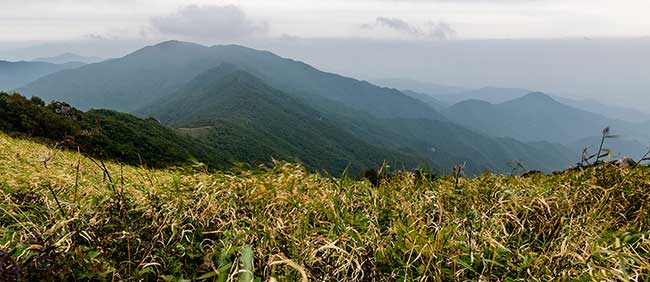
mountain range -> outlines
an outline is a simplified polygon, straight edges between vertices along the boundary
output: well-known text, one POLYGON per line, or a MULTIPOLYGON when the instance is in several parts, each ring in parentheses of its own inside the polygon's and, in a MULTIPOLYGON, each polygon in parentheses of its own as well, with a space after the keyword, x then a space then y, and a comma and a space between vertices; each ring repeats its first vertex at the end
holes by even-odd
POLYGON ((467 163, 466 172, 476 174, 484 171, 509 172, 514 162, 522 162, 531 168, 547 171, 565 168, 576 159, 569 148, 556 143, 544 142, 521 142, 508 137, 496 137, 470 130, 445 117, 435 106, 391 88, 380 87, 370 83, 318 70, 304 63, 280 57, 272 53, 234 45, 220 45, 209 47, 186 42, 168 41, 138 50, 126 56, 47 75, 19 89, 22 94, 42 97, 47 100, 62 100, 82 109, 101 108, 134 113, 142 117, 154 116, 164 124, 202 140, 236 161, 266 162, 273 158, 300 160, 310 167, 341 171, 347 161, 352 167, 359 169, 378 165, 384 159, 407 170, 426 165, 437 171, 448 172, 454 165, 467 163))
POLYGON ((414 158, 367 143, 350 133, 338 127, 336 123, 323 116, 320 112, 305 104, 300 98, 272 88, 260 79, 232 64, 224 63, 199 75, 171 96, 166 96, 138 113, 143 116, 153 116, 165 124, 181 130, 212 145, 233 160, 250 163, 265 161, 271 161, 270 157, 288 160, 297 160, 314 169, 323 169, 331 172, 350 164, 355 171, 365 168, 379 166, 384 159, 407 161, 413 165, 417 164, 414 158))
POLYGON ((509 137, 524 141, 546 140, 563 144, 572 150, 574 154, 580 154, 585 147, 593 155, 598 149, 603 128, 610 128, 609 136, 606 140, 605 147, 611 152, 613 157, 640 157, 648 149, 643 144, 650 140, 647 123, 634 123, 611 118, 598 114, 581 110, 556 101, 553 97, 542 93, 530 93, 522 97, 499 104, 493 104, 478 100, 467 100, 451 106, 443 111, 445 116, 457 123, 490 136, 498 137, 502 136, 509 137))
POLYGON ((650 136, 647 132, 650 130, 650 115, 634 109, 607 105, 593 100, 570 98, 530 91, 525 89, 490 87, 469 90, 403 79, 381 80, 382 85, 404 89, 417 89, 421 92, 410 90, 401 90, 402 92, 427 104, 443 113, 447 119, 478 132, 494 137, 503 136, 525 141, 545 140, 562 143, 579 156, 586 147, 593 154, 601 140, 600 132, 606 127, 611 128, 615 138, 607 138, 605 145, 615 157, 640 157, 647 149, 645 145, 650 136))
POLYGON ((109 60, 99 64, 94 64, 44 77, 20 89, 20 92, 48 99, 55 97, 61 97, 83 109, 95 107, 106 107, 117 110, 131 112, 147 105, 158 98, 170 95, 199 74, 224 62, 234 64, 267 81, 270 85, 288 92, 300 92, 304 96, 325 96, 329 99, 381 116, 403 116, 429 118, 432 114, 428 107, 394 89, 380 88, 369 83, 319 71, 309 65, 280 57, 268 52, 259 51, 235 45, 228 45, 208 47, 186 42, 169 41, 153 46, 146 47, 122 58, 109 60), (356 95, 349 95, 352 91, 356 95))
POLYGON ((637 140, 647 140, 646 124, 619 120, 559 102, 560 98, 541 93, 529 93, 523 89, 509 89, 489 87, 472 90, 400 80, 382 81, 382 85, 415 86, 416 91, 377 86, 371 83, 321 71, 302 62, 280 57, 272 53, 234 45, 204 46, 186 42, 168 41, 140 49, 123 57, 51 73, 34 80, 17 90, 26 95, 68 102, 81 109, 100 108, 132 113, 144 118, 155 117, 164 125, 200 140, 221 152, 223 158, 233 162, 269 162, 275 158, 301 161, 311 168, 334 171, 347 165, 356 170, 379 165, 384 159, 411 169, 423 164, 444 172, 455 164, 468 163, 468 173, 479 173, 486 170, 508 171, 513 162, 522 162, 534 169, 549 171, 563 168, 578 159, 578 147, 590 145, 604 127, 609 126, 625 137, 616 143, 618 153, 631 154, 641 149, 637 140), (439 96, 423 92, 436 90, 439 96))
MULTIPOLYGON (((446 105, 445 107, 464 101, 473 99, 485 101, 494 104, 502 103, 519 98, 529 93, 537 92, 531 90, 519 88, 493 87, 484 87, 475 89, 471 89, 427 83, 408 79, 382 79, 375 81, 381 85, 398 89, 404 93, 419 99, 428 103, 430 99, 435 99, 436 104, 446 105)), ((557 101, 566 105, 585 111, 596 113, 611 118, 631 122, 643 122, 650 121, 650 113, 644 112, 633 108, 607 104, 592 99, 574 98, 566 97, 561 95, 547 94, 557 101)))
POLYGON ((558 102, 548 95, 537 92, 533 92, 521 97, 499 104, 493 104, 479 100, 467 100, 456 104, 444 110, 445 116, 461 125, 492 136, 506 136, 525 141, 531 141, 546 140, 556 142, 569 143, 588 136, 598 135, 603 128, 610 126, 619 134, 636 139, 646 139, 645 133, 634 128, 633 124, 574 108, 558 102))

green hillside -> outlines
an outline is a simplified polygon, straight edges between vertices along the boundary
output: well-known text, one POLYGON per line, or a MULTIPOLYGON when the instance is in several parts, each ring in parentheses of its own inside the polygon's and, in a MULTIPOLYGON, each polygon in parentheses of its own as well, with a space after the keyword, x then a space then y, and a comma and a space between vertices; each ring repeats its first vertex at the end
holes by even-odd
POLYGON ((476 174, 486 171, 508 172, 512 169, 508 163, 522 162, 530 169, 549 171, 562 169, 579 159, 563 147, 548 143, 525 144, 511 139, 491 139, 447 122, 429 119, 378 119, 370 114, 364 114, 342 104, 324 99, 310 99, 315 108, 305 104, 306 98, 287 94, 271 88, 261 80, 233 65, 225 64, 214 69, 204 72, 174 94, 161 99, 139 112, 139 116, 153 116, 165 124, 183 130, 244 162, 268 162, 271 156, 284 160, 299 160, 311 168, 340 172, 349 162, 354 172, 372 167, 376 167, 385 160, 401 168, 412 169, 425 165, 438 172, 447 173, 455 165, 467 163, 467 173, 476 174))
POLYGON ((54 102, 47 105, 38 98, 27 99, 19 94, 0 93, 0 131, 25 136, 37 138, 54 146, 60 146, 103 159, 112 159, 131 164, 144 164, 157 167, 176 165, 189 165, 196 161, 201 161, 213 168, 221 168, 229 166, 230 157, 219 152, 193 138, 184 135, 161 125, 154 119, 143 120, 131 115, 107 110, 92 110, 85 112, 80 111, 64 103, 54 102))
POLYGON ((216 149, 229 155, 239 162, 252 163, 270 163, 273 158, 283 160, 298 160, 314 170, 324 170, 338 175, 349 163, 351 171, 358 172, 364 169, 379 166, 384 160, 399 161, 409 161, 409 167, 418 166, 418 158, 397 153, 365 142, 338 127, 317 111, 306 105, 298 98, 272 88, 259 79, 229 64, 224 64, 218 67, 202 73, 172 96, 166 97, 149 107, 145 116, 153 116, 165 124, 177 128, 210 144, 216 149))
POLYGON ((0 281, 49 281, 336 281, 645 281, 650 279, 650 195, 648 189, 650 171, 647 167, 621 168, 609 164, 548 176, 538 174, 526 177, 485 174, 475 178, 444 177, 435 179, 410 173, 387 176, 375 187, 369 181, 326 177, 308 173, 298 165, 277 163, 274 168, 233 173, 196 171, 185 169, 150 169, 107 162, 106 167, 112 181, 91 160, 71 151, 58 151, 42 144, 0 134, 0 281), (53 155, 44 166, 42 159, 53 155))
POLYGON ((569 165, 575 163, 577 156, 567 148, 557 143, 541 142, 533 142, 525 143, 509 138, 491 138, 449 122, 426 120, 406 120, 397 119, 384 121, 389 128, 407 140, 404 146, 417 154, 428 156, 433 159, 434 163, 441 164, 446 168, 446 172, 450 174, 452 166, 465 163, 469 174, 480 174, 486 171, 490 171, 498 173, 509 173, 517 162, 521 163, 528 169, 549 172, 566 169, 569 165))

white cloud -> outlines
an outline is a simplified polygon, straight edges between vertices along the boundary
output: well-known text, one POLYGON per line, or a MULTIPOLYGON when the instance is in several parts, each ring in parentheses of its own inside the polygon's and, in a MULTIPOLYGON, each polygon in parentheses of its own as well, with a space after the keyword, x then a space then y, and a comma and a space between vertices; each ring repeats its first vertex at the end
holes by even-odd
POLYGON ((257 22, 251 19, 238 7, 233 5, 219 6, 206 6, 190 5, 182 8, 175 13, 160 17, 153 17, 151 20, 151 25, 154 30, 164 35, 175 36, 198 39, 236 39, 268 34, 269 28, 269 24, 265 22, 257 22))
POLYGON ((419 38, 440 39, 448 39, 456 35, 456 31, 447 23, 442 21, 436 22, 427 22, 424 28, 417 27, 401 19, 397 18, 377 17, 375 23, 362 25, 362 27, 367 29, 386 28, 408 36, 419 38))

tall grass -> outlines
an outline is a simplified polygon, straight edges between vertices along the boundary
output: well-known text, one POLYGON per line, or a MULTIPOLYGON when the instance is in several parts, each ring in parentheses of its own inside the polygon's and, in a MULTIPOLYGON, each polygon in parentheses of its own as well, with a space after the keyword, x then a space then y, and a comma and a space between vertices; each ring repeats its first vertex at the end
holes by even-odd
POLYGON ((607 164, 551 176, 536 174, 526 177, 485 174, 476 178, 448 177, 433 179, 406 172, 380 181, 377 186, 367 181, 336 179, 308 173, 299 165, 278 162, 274 167, 230 173, 207 173, 201 166, 163 170, 155 170, 106 162, 105 169, 74 152, 58 152, 43 165, 44 157, 52 156, 51 148, 28 141, 0 135, 0 280, 61 281, 83 280, 130 281, 182 281, 187 278, 202 281, 467 281, 509 280, 532 281, 565 280, 650 280, 650 170, 642 166, 635 169, 633 177, 626 177, 631 171, 607 164))

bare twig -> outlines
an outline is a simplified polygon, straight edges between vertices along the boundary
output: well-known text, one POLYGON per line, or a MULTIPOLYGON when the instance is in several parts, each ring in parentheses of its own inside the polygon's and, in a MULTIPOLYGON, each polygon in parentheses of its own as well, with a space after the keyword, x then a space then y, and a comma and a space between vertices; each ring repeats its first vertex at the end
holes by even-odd
POLYGON ((609 137, 610 137, 610 128, 609 126, 605 128, 604 128, 602 132, 602 136, 598 152, 597 154, 595 163, 599 163, 598 162, 601 156, 602 148, 603 150, 604 140, 609 137))
POLYGON ((458 189, 459 187, 459 182, 461 177, 463 176, 465 167, 465 163, 461 164, 463 165, 458 165, 454 166, 453 170, 453 174, 455 179, 455 188, 458 189))
POLYGON ((79 156, 77 161, 76 170, 75 182, 74 189, 74 202, 76 203, 77 201, 79 177, 80 168, 80 164, 81 156, 79 147, 77 147, 78 155, 79 156))
POLYGON ((100 158, 100 162, 103 169, 106 175, 107 176, 110 183, 113 183, 112 179, 108 170, 103 160, 103 158, 100 158))
POLYGON ((50 184, 48 182, 47 187, 52 194, 57 205, 60 211, 64 218, 68 217, 67 216, 61 205, 55 192, 52 188, 50 184))

